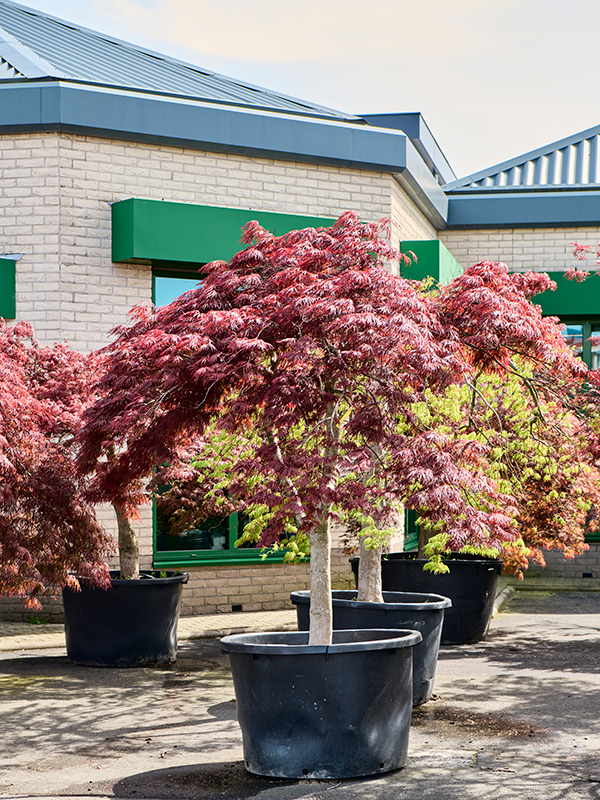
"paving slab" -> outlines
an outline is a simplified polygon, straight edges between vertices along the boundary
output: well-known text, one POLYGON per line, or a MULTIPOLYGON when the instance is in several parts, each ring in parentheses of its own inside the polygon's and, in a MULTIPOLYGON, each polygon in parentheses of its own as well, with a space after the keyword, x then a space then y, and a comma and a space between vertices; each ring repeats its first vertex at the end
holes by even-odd
POLYGON ((414 712, 408 764, 404 769, 369 779, 342 781, 280 781, 248 775, 243 767, 241 742, 228 663, 215 639, 182 640, 177 664, 167 669, 106 669, 71 666, 61 648, 0 653, 0 798, 125 797, 153 800, 225 800, 306 798, 310 800, 487 800, 600 798, 600 593, 516 591, 492 623, 487 640, 478 644, 441 647, 434 699, 414 712))

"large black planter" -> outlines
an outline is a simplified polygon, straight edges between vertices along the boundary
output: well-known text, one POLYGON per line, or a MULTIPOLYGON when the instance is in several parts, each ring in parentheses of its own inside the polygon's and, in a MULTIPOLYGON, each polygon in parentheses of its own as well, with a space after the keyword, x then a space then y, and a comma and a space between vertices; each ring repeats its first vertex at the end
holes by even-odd
MULTIPOLYGON (((417 559, 415 553, 398 552, 385 555, 382 559, 382 584, 384 591, 398 591, 440 594, 452 600, 452 606, 446 613, 442 630, 441 642, 451 644, 475 643, 482 640, 485 636, 492 617, 498 577, 502 568, 502 561, 463 554, 453 554, 442 561, 450 567, 450 573, 438 574, 423 571, 426 559, 417 559)), ((352 559, 352 567, 357 577, 358 571, 358 559, 352 559)))
POLYGON ((222 648, 229 653, 237 702, 238 719, 242 732, 245 765, 248 771, 263 776, 318 779, 345 778, 376 774, 403 767, 406 762, 412 702, 412 648, 421 638, 418 632, 391 630, 334 631, 332 646, 308 646, 308 633, 260 633, 229 636, 221 640, 222 648))
POLYGON ((111 571, 111 588, 107 590, 91 586, 85 579, 80 579, 81 592, 63 588, 63 597, 67 654, 70 661, 79 665, 126 667, 166 664, 176 660, 177 646, 177 626, 183 585, 188 579, 188 573, 167 573, 167 577, 152 577, 158 573, 142 573, 139 580, 119 579, 119 571, 111 571))
MULTIPOLYGON (((400 592, 383 592, 384 603, 360 602, 356 600, 356 591, 338 590, 332 592, 333 616, 333 627, 337 630, 382 628, 412 630, 420 632, 423 640, 413 648, 413 706, 421 705, 429 700, 432 694, 445 609, 451 606, 450 599, 433 594, 415 594, 400 592)), ((309 631, 310 615, 310 591, 299 591, 291 593, 291 600, 296 606, 299 631, 309 631)))

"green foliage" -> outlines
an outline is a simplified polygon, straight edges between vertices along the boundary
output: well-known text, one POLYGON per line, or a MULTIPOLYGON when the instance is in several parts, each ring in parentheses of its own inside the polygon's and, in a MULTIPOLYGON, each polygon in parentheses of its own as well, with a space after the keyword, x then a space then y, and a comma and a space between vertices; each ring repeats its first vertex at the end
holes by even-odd
POLYGON ((467 545, 458 552, 465 554, 468 554, 482 557, 495 559, 499 558, 500 554, 500 550, 493 548, 479 547, 467 545))
MULTIPOLYGON (((562 548, 567 557, 585 550, 584 535, 590 511, 599 498, 599 477, 586 440, 595 422, 594 415, 587 412, 585 418, 572 412, 579 398, 574 394, 571 403, 555 399, 554 392, 559 390, 550 385, 532 386, 537 377, 532 366, 515 357, 511 370, 501 375, 479 374, 461 386, 453 385, 442 395, 428 392, 424 401, 414 407, 421 424, 456 437, 456 424, 461 422, 461 435, 485 448, 488 475, 503 493, 515 502, 517 512, 514 523, 521 537, 499 549, 469 541, 459 552, 491 557, 503 557, 508 568, 519 573, 531 558, 543 563, 541 548, 562 548)), ((430 569, 439 571, 437 558, 443 551, 443 541, 435 537, 440 528, 430 525, 426 512, 421 509, 418 523, 432 528, 434 536, 426 554, 436 558, 430 569)), ((473 493, 469 504, 485 509, 486 500, 473 493)))
MULTIPOLYGON (((304 534, 298 531, 297 526, 290 520, 284 527, 284 533, 279 540, 261 549, 261 557, 264 561, 269 555, 285 550, 283 562, 296 564, 308 558, 310 551, 308 537, 304 534)), ((271 521, 278 508, 269 509, 265 504, 245 507, 244 514, 248 519, 241 535, 235 543, 236 548, 248 543, 256 544, 260 541, 264 530, 271 521)))
POLYGON ((262 560, 266 559, 269 555, 285 550, 283 559, 283 563, 289 563, 296 564, 309 558, 310 554, 309 537, 302 533, 298 533, 287 537, 282 537, 280 541, 262 549, 261 554, 262 560))
MULTIPOLYGON (((365 548, 374 550, 380 547, 387 545, 391 537, 397 533, 396 528, 379 528, 376 521, 372 516, 363 515, 359 511, 348 516, 347 523, 347 527, 359 538, 363 540, 365 548)), ((399 505, 398 512, 401 510, 399 505)))
POLYGON ((442 574, 449 573, 450 571, 449 567, 442 562, 442 556, 438 554, 430 556, 428 562, 424 565, 423 570, 437 574, 442 574))

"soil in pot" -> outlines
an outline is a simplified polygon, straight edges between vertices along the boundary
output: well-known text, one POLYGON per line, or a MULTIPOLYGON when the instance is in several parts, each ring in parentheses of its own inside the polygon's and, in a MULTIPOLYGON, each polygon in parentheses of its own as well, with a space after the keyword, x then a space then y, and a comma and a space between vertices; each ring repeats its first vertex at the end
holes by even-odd
MULTIPOLYGON (((449 566, 450 572, 445 574, 436 574, 422 570, 427 560, 416 558, 416 553, 399 552, 386 554, 382 559, 382 585, 384 591, 396 591, 440 594, 452 600, 452 607, 446 611, 440 642, 450 644, 476 643, 485 637, 492 617, 498 578, 502 568, 502 561, 456 553, 442 560, 449 566)), ((358 558, 351 561, 354 574, 358 576, 358 558)))
POLYGON ((125 667, 161 665, 175 661, 177 652, 177 629, 183 584, 188 580, 188 573, 168 573, 149 572, 141 573, 138 580, 119 579, 119 571, 111 571, 111 588, 107 590, 91 586, 87 580, 80 578, 81 592, 63 589, 67 654, 70 661, 79 665, 125 667))
MULTIPOLYGON (((419 594, 400 592, 383 592, 384 603, 360 602, 356 600, 356 591, 338 590, 332 592, 333 616, 333 627, 337 630, 377 628, 415 630, 422 634, 422 641, 413 648, 413 707, 429 701, 433 691, 440 640, 445 611, 452 605, 448 598, 433 594, 419 594)), ((299 631, 309 630, 310 606, 310 591, 300 591, 291 593, 291 600, 296 606, 299 631)))
POLYGON ((412 703, 412 648, 422 639, 418 632, 391 630, 334 631, 332 644, 328 646, 309 646, 307 633, 262 633, 228 636, 221 640, 222 648, 229 653, 236 695, 239 723, 242 730, 245 766, 253 774, 273 777, 327 779, 372 775, 403 767, 406 763, 412 703))

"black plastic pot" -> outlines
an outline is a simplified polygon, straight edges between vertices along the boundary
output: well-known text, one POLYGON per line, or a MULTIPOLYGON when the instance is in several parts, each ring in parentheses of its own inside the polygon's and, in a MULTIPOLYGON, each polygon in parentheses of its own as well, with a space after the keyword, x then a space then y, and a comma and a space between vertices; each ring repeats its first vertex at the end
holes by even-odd
POLYGON ((381 773, 402 767, 406 762, 412 702, 412 647, 422 639, 418 632, 391 630, 335 631, 330 646, 308 646, 308 633, 260 633, 229 636, 221 640, 223 650, 229 653, 237 702, 238 719, 242 731, 245 766, 252 773, 270 777, 327 779, 356 777, 381 773))
MULTIPOLYGON (((451 601, 447 598, 432 594, 416 594, 400 592, 383 592, 384 603, 360 602, 356 601, 356 591, 336 590, 332 592, 333 616, 333 626, 335 630, 359 629, 401 629, 418 631, 422 636, 422 641, 413 648, 413 706, 421 705, 429 700, 432 694, 445 609, 451 607, 451 601)), ((291 592, 291 600, 296 606, 299 631, 308 631, 310 620, 310 591, 291 592)))
POLYGON ((167 573, 167 577, 154 577, 159 573, 141 573, 139 580, 119 579, 119 571, 111 571, 111 588, 107 590, 90 586, 89 581, 80 578, 81 592, 76 592, 67 588, 63 589, 63 597, 67 654, 70 661, 77 664, 91 666, 131 667, 166 664, 176 660, 177 648, 177 628, 183 584, 188 582, 188 573, 167 573))
MULTIPOLYGON (((492 616, 498 578, 502 568, 502 561, 463 554, 453 554, 442 561, 450 567, 450 572, 445 574, 434 574, 423 570, 426 560, 416 558, 416 554, 400 552, 385 555, 382 559, 382 584, 384 591, 398 591, 440 594, 451 599, 452 607, 448 609, 445 615, 441 638, 442 643, 453 644, 474 643, 482 640, 486 635, 492 616)), ((358 574, 358 557, 351 562, 356 578, 358 574)))

